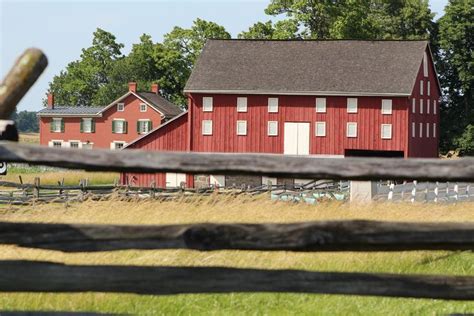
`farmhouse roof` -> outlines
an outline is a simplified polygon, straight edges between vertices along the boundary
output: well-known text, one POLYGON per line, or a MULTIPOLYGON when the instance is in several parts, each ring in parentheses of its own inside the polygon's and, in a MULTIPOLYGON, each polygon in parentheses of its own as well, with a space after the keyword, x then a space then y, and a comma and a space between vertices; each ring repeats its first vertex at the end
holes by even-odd
POLYGON ((236 93, 259 94, 301 94, 312 95, 316 94, 341 95, 410 95, 428 43, 427 41, 372 41, 350 40, 208 40, 183 91, 190 93, 236 93))
POLYGON ((99 107, 79 106, 54 106, 54 108, 45 108, 39 111, 38 110, 38 115, 44 116, 51 115, 90 115, 94 116, 95 115, 99 115, 100 113, 104 108, 105 107, 99 107))
POLYGON ((174 104, 170 102, 161 96, 155 93, 149 92, 138 92, 137 94, 148 102, 154 105, 159 111, 165 115, 165 117, 173 117, 182 113, 184 111, 174 104))

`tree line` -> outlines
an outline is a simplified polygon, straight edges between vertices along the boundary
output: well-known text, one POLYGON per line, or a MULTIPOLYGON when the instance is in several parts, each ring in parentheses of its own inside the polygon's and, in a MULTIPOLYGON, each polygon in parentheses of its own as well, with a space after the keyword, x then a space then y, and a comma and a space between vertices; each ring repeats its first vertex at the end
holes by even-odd
MULTIPOLYGON (((238 34, 238 38, 247 39, 426 39, 430 40, 443 92, 441 107, 441 151, 458 148, 463 154, 474 154, 474 112, 473 108, 474 54, 474 0, 450 0, 445 8, 445 14, 438 20, 433 19, 435 15, 429 8, 428 0, 387 0, 383 1, 369 0, 271 0, 264 12, 271 18, 267 21, 257 22, 238 34), (277 17, 277 22, 272 22, 271 17, 277 17)), ((144 33, 128 55, 121 53, 124 45, 118 42, 114 34, 98 28, 93 34, 92 46, 83 49, 79 59, 71 62, 50 83, 48 91, 54 93, 57 104, 75 106, 99 106, 108 104, 127 91, 127 82, 136 81, 140 87, 147 87, 153 82, 159 83, 164 97, 185 108, 186 100, 182 91, 197 58, 207 38, 228 39, 232 37, 224 27, 214 22, 196 19, 190 28, 175 27, 165 35, 162 42, 154 42, 150 35, 144 33)))

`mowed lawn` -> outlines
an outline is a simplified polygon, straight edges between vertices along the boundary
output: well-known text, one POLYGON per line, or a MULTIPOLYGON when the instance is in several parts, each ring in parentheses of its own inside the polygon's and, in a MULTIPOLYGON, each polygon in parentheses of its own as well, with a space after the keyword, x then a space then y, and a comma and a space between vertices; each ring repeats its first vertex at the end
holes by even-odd
MULTIPOLYGON (((321 220, 360 219, 403 221, 431 221, 442 222, 451 221, 474 222, 474 204, 443 205, 425 204, 375 204, 369 207, 337 203, 325 203, 317 206, 270 201, 266 196, 254 197, 221 197, 212 196, 182 201, 159 202, 155 201, 113 201, 95 202, 91 201, 73 205, 66 209, 64 205, 39 205, 34 208, 4 208, 0 210, 0 220, 8 221, 90 223, 131 224, 161 224, 207 222, 287 222, 321 220)), ((204 294, 157 296, 99 293, 61 294, 7 293, 0 295, 0 310, 45 311, 80 311, 137 314, 146 315, 244 315, 353 315, 430 315, 474 312, 474 302, 331 295, 299 294, 270 294, 266 293, 244 294, 204 294)), ((360 253, 356 252, 310 253, 235 251, 198 252, 189 250, 125 251, 67 254, 53 251, 26 249, 10 246, 0 246, 0 259, 19 259, 61 262, 69 264, 102 264, 172 266, 222 266, 246 268, 301 269, 318 271, 373 272, 458 275, 474 275, 474 254, 468 251, 457 252, 433 251, 360 253)))

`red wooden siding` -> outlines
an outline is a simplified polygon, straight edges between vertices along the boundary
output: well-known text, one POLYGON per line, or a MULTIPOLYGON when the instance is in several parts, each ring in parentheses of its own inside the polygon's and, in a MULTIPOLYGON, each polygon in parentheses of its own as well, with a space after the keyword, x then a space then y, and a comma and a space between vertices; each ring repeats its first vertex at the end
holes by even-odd
POLYGON ((94 144, 92 148, 103 148, 110 149, 111 142, 116 141, 122 141, 129 143, 141 136, 137 131, 136 123, 140 119, 147 119, 151 120, 154 128, 161 124, 161 114, 148 105, 146 112, 140 112, 140 104, 144 102, 132 95, 130 95, 118 103, 124 103, 124 111, 118 112, 115 104, 104 112, 102 117, 92 118, 95 122, 95 133, 80 133, 80 127, 81 117, 63 117, 65 129, 63 133, 51 132, 50 127, 51 117, 40 117, 40 144, 47 146, 49 141, 54 140, 61 140, 66 142, 73 140, 84 142, 88 141, 94 144), (112 133, 112 121, 115 119, 125 119, 128 123, 128 132, 125 134, 120 134, 112 133))
MULTIPOLYGON (((140 139, 126 148, 152 151, 187 151, 188 119, 188 113, 185 113, 180 116, 170 121, 141 139, 140 139)), ((149 187, 153 181, 157 187, 166 187, 166 179, 164 173, 145 174, 143 173, 121 173, 121 183, 136 186, 144 186, 149 187)), ((192 181, 189 176, 187 182, 192 186, 192 181)))
POLYGON ((411 97, 409 101, 409 115, 408 152, 408 157, 438 157, 438 152, 440 129, 440 110, 439 105, 440 95, 435 70, 429 53, 427 50, 427 55, 429 59, 428 66, 428 77, 424 77, 423 70, 423 63, 421 63, 411 97), (423 126, 423 137, 419 138, 419 125, 421 122, 423 126), (430 133, 429 137, 426 137, 426 124, 428 123, 430 127, 430 133), (415 100, 415 105, 416 113, 412 114, 412 103, 413 97, 415 100), (423 95, 420 95, 420 81, 423 80, 423 95), (420 99, 423 99, 423 114, 420 113, 420 99), (412 123, 415 122, 415 137, 412 137, 412 123), (436 137, 433 137, 433 123, 436 123, 436 137), (430 95, 427 94, 427 82, 430 81, 430 95), (436 115, 433 111, 433 100, 436 100, 436 115), (430 110, 428 115, 427 106, 427 102, 429 101, 430 110))
POLYGON ((310 122, 310 154, 317 155, 344 155, 345 149, 407 151, 408 99, 404 98, 358 97, 358 113, 347 113, 347 97, 326 96, 326 113, 316 113, 316 96, 290 96, 250 95, 211 95, 191 94, 192 126, 192 151, 209 152, 246 152, 283 153, 284 134, 284 122, 310 122), (346 122, 358 122, 358 134, 356 138, 346 138, 346 122), (247 136, 236 136, 236 120, 247 120, 247 136), (315 137, 315 121, 326 121, 326 137, 315 137), (268 97, 279 97, 279 108, 278 113, 268 113, 268 97), (202 112, 202 100, 204 96, 213 96, 213 112, 202 112), (202 120, 213 120, 213 136, 202 135, 202 120), (392 99, 392 115, 382 115, 381 110, 382 99, 392 99), (247 113, 238 113, 236 107, 237 97, 247 97, 247 113), (278 121, 278 136, 267 136, 267 121, 278 121), (381 139, 381 124, 392 124, 392 139, 381 139))

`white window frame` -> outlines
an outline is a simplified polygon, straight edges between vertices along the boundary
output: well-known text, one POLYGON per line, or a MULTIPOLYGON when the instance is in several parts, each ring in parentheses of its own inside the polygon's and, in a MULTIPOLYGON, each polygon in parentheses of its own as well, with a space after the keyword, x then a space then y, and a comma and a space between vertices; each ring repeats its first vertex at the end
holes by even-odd
POLYGON ((424 92, 423 90, 424 90, 423 84, 424 86, 424 81, 422 80, 420 80, 420 85, 419 83, 420 87, 420 95, 422 96, 424 92))
POLYGON ((54 133, 61 133, 62 131, 62 120, 64 119, 60 118, 53 118, 54 127, 53 132, 54 133))
POLYGON ((429 134, 430 128, 429 123, 426 123, 426 137, 429 138, 430 136, 430 132, 429 134))
POLYGON ((267 135, 270 136, 278 136, 278 121, 268 121, 267 126, 267 135), (274 125, 275 130, 273 132, 272 129, 272 125, 274 125))
MULTIPOLYGON (((125 124, 124 122, 126 121, 125 119, 117 118, 115 119, 113 119, 113 121, 118 122, 122 122, 121 128, 122 126, 122 130, 123 131, 119 132, 116 130, 113 132, 116 134, 125 134, 125 128, 124 130, 125 124)), ((118 126, 116 125, 115 125, 116 127, 118 126)))
POLYGON ((430 96, 431 85, 429 79, 427 82, 427 95, 430 96))
POLYGON ((205 136, 212 135, 213 131, 213 121, 211 120, 202 120, 202 135, 207 135, 205 136), (206 129, 206 124, 208 124, 208 126, 209 130, 206 129))
POLYGON ((123 112, 124 110, 124 103, 117 103, 117 112, 123 112))
POLYGON ((423 123, 420 122, 419 125, 419 137, 422 138, 423 136, 423 123))
POLYGON ((424 77, 428 77, 428 55, 425 51, 423 59, 423 75, 424 77))
POLYGON ((237 120, 236 125, 236 134, 239 136, 246 136, 247 134, 247 121, 245 120, 237 120), (244 130, 239 130, 242 128, 244 130))
POLYGON ((73 148, 71 145, 71 143, 77 143, 78 145, 77 149, 83 148, 82 147, 82 142, 79 140, 69 140, 69 147, 72 148, 73 148))
POLYGON ((110 149, 113 150, 120 150, 124 148, 127 144, 125 141, 112 141, 110 149), (118 149, 118 148, 115 147, 119 144, 122 144, 123 146, 123 147, 118 149))
POLYGON ((436 127, 436 123, 433 123, 433 138, 434 138, 438 137, 436 135, 437 130, 436 129, 437 125, 436 127))
POLYGON ((325 137, 326 135, 326 122, 322 121, 319 121, 315 122, 315 136, 318 137, 325 137), (323 129, 321 130, 321 132, 319 128, 323 129))
POLYGON ((423 110, 424 104, 423 99, 420 99, 420 114, 423 114, 423 110))
POLYGON ((81 127, 83 127, 83 131, 81 132, 86 133, 92 133, 92 118, 82 118, 83 124, 82 122, 83 126, 81 127), (86 130, 85 126, 86 127, 85 122, 89 122, 90 126, 89 124, 89 130, 86 130))
POLYGON ((357 122, 347 122, 346 127, 346 137, 351 138, 356 138, 358 133, 357 132, 358 126, 357 122), (355 128, 355 132, 354 134, 350 134, 349 132, 350 130, 350 126, 354 126, 355 128))
POLYGON ((416 136, 416 123, 414 122, 412 122, 412 138, 415 138, 416 136))
POLYGON ((147 108, 147 104, 145 103, 140 103, 140 112, 146 112, 148 107, 147 108))
POLYGON ((279 107, 279 99, 277 98, 268 98, 268 113, 278 113, 279 107))
POLYGON ((203 97, 202 101, 203 111, 204 112, 212 112, 213 110, 213 97, 203 97))
POLYGON ((326 101, 327 103, 326 98, 316 98, 315 104, 316 108, 316 113, 326 113, 327 110, 326 101))
POLYGON ((381 138, 384 139, 392 139, 392 124, 381 124, 381 138), (388 135, 386 135, 384 134, 385 130, 384 128, 386 128, 388 127, 390 128, 389 131, 388 135))
POLYGON ((138 120, 139 128, 139 134, 146 134, 150 132, 151 130, 148 129, 149 124, 148 123, 152 121, 149 119, 140 119, 138 120), (146 131, 142 131, 141 127, 143 126, 146 126, 146 131), (147 123, 148 124, 143 124, 143 123, 147 123))
POLYGON ((358 111, 358 98, 347 98, 347 113, 357 113, 358 111))
POLYGON ((433 114, 435 114, 436 116, 437 112, 437 101, 435 100, 433 100, 433 114))
POLYGON ((247 97, 238 97, 237 100, 237 112, 247 112, 248 108, 247 101, 248 103, 247 97))
POLYGON ((50 142, 51 146, 49 147, 56 148, 61 148, 65 147, 63 145, 65 142, 62 140, 51 140, 50 142), (55 147, 54 144, 55 143, 60 143, 60 146, 59 147, 55 147))
POLYGON ((390 99, 382 99, 381 110, 382 115, 391 115, 392 113, 392 100, 390 99))
POLYGON ((90 143, 85 142, 82 142, 81 148, 89 149, 93 149, 94 145, 94 142, 88 142, 90 143), (90 148, 85 147, 83 146, 87 146, 90 145, 90 148))
POLYGON ((412 113, 415 114, 416 112, 416 100, 414 97, 412 100, 412 113))

